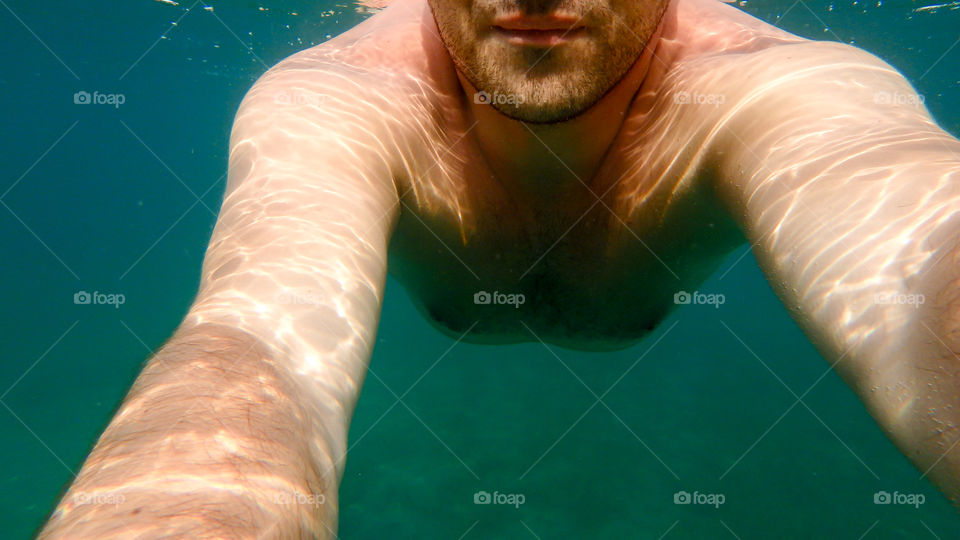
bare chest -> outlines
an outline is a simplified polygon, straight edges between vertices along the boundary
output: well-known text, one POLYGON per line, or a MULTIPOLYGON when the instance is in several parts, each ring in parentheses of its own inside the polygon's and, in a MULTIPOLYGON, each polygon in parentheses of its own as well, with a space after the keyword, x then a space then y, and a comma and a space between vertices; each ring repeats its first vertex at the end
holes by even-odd
MULTIPOLYGON (((423 313, 437 328, 453 337, 477 342, 504 343, 541 339, 573 348, 610 349, 629 345, 653 330, 673 306, 674 293, 705 278, 735 242, 729 225, 695 193, 659 205, 652 194, 641 212, 633 199, 639 188, 653 194, 658 190, 641 186, 652 172, 617 158, 604 164, 597 177, 569 191, 563 198, 519 205, 476 155, 467 154, 438 164, 427 175, 400 183, 402 212, 391 241, 389 269, 423 313)), ((678 178, 658 178, 659 182, 677 182, 678 178)))

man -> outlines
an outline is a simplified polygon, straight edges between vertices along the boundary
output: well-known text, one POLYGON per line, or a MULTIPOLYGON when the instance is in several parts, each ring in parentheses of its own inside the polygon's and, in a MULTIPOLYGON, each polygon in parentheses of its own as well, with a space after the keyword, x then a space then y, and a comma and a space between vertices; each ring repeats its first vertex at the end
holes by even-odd
POLYGON ((234 122, 226 197, 205 260, 199 294, 182 326, 144 370, 46 527, 42 537, 333 537, 348 428, 374 341, 387 268, 402 282, 428 319, 456 339, 490 343, 542 340, 566 347, 595 350, 623 348, 643 338, 674 306, 675 292, 694 289, 745 236, 775 289, 812 341, 857 393, 897 446, 953 500, 960 494, 959 406, 960 340, 960 143, 937 127, 904 79, 887 64, 851 46, 802 40, 713 0, 400 0, 335 40, 291 56, 265 74, 248 93, 234 122), (124 495, 119 504, 79 505, 78 496, 124 495))

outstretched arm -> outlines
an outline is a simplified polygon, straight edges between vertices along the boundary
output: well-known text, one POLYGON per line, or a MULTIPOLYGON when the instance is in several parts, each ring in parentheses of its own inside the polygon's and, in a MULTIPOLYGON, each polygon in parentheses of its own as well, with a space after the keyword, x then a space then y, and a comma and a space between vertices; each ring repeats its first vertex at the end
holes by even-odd
POLYGON ((837 44, 809 43, 759 51, 726 99, 732 106, 714 134, 713 160, 719 170, 718 190, 724 203, 745 232, 768 279, 797 322, 856 393, 895 444, 956 503, 960 494, 960 269, 960 142, 935 125, 910 84, 891 67, 862 51, 837 44))
POLYGON ((375 336, 385 279, 387 243, 395 219, 397 196, 375 121, 356 80, 302 67, 273 69, 247 94, 233 126, 227 192, 205 259, 200 292, 186 319, 169 342, 149 361, 40 536, 44 538, 222 538, 226 537, 323 538, 336 536, 337 487, 343 471, 348 426, 365 374, 375 336))

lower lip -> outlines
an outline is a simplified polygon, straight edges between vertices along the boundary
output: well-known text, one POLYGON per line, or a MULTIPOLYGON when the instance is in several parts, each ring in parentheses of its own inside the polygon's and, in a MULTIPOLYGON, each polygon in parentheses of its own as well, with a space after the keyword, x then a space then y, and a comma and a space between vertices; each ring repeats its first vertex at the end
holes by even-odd
POLYGON ((494 27, 495 31, 500 35, 507 39, 508 42, 515 45, 542 47, 552 47, 566 43, 577 37, 583 33, 583 28, 562 29, 548 30, 517 30, 498 27, 494 27))

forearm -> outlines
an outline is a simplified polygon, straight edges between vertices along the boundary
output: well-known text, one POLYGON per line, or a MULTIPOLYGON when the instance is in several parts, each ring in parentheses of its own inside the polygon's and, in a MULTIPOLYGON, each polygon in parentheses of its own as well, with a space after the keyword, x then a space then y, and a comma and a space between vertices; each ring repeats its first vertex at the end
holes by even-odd
POLYGON ((40 536, 44 538, 217 537, 333 537, 336 526, 338 481, 333 450, 319 432, 296 383, 258 340, 226 326, 207 324, 181 331, 148 363, 40 536))
MULTIPOLYGON (((960 345, 958 326, 960 322, 960 258, 957 246, 960 234, 960 166, 946 162, 927 164, 906 161, 906 151, 900 166, 879 167, 855 180, 841 177, 844 171, 835 169, 777 197, 765 193, 755 208, 754 230, 748 232, 757 250, 758 259, 785 304, 831 365, 853 389, 888 436, 908 458, 956 504, 960 497, 960 444, 954 446, 960 438, 960 345), (792 209, 781 212, 776 206, 790 203, 792 209), (765 207, 770 218, 760 218, 765 207)), ((878 152, 873 163, 881 164, 883 159, 878 152)))
POLYGON ((912 344, 899 366, 887 368, 886 383, 870 390, 880 394, 875 400, 880 413, 878 420, 904 454, 908 456, 922 473, 939 487, 956 506, 960 507, 960 227, 954 227, 951 241, 935 252, 931 262, 922 269, 924 278, 917 286, 920 291, 910 335, 912 344))
POLYGON ((889 119, 878 118, 870 94, 881 85, 867 86, 867 95, 835 100, 850 109, 841 115, 828 99, 813 95, 814 107, 767 107, 752 133, 746 124, 740 125, 723 161, 723 177, 729 180, 719 186, 731 214, 738 217, 771 284, 794 317, 828 361, 859 396, 878 423, 907 457, 955 502, 960 496, 960 433, 960 299, 960 143, 936 127, 917 111, 889 110, 889 119))

